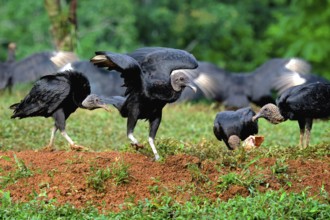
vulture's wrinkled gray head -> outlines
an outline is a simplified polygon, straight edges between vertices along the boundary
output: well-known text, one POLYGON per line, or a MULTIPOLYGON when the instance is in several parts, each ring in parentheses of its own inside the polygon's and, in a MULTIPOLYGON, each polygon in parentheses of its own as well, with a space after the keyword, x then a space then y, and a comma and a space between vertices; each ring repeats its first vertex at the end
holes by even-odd
POLYGON ((194 85, 192 80, 188 75, 183 72, 185 71, 177 70, 173 70, 170 77, 171 79, 171 85, 174 90, 178 92, 183 90, 186 87, 190 87, 195 93, 197 90, 197 89, 195 85, 194 85))
POLYGON ((108 111, 109 111, 109 109, 107 105, 99 96, 94 94, 91 94, 87 96, 82 103, 82 106, 87 109, 92 110, 99 108, 102 108, 108 111))
POLYGON ((263 106, 259 111, 252 119, 254 121, 258 119, 259 118, 264 118, 270 122, 274 124, 277 124, 282 122, 286 120, 284 118, 281 114, 278 107, 275 105, 270 103, 263 106))

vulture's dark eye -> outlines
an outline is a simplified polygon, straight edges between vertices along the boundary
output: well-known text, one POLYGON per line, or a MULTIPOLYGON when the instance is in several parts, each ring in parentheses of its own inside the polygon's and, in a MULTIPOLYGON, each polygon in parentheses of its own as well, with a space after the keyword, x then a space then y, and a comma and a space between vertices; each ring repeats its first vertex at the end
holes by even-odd
POLYGON ((182 81, 185 79, 182 77, 179 78, 181 82, 182 81))

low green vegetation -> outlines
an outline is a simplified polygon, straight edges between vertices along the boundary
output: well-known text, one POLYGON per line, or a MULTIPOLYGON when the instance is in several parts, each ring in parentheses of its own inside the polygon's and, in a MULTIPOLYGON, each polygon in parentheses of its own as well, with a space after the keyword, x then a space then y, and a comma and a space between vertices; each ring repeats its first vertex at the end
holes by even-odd
POLYGON ((0 219, 45 219, 49 220, 54 219, 289 219, 330 219, 330 205, 324 204, 310 197, 304 192, 298 194, 279 191, 269 191, 263 194, 257 193, 252 197, 245 197, 238 196, 225 202, 220 200, 214 202, 196 197, 185 203, 181 204, 175 201, 171 197, 165 196, 149 200, 141 201, 136 205, 127 206, 117 213, 99 213, 96 208, 91 207, 84 209, 76 209, 72 206, 68 204, 61 206, 55 206, 55 201, 47 203, 43 201, 33 200, 27 203, 15 203, 11 201, 10 193, 0 191, 0 219))
MULTIPOLYGON (((5 187, 6 185, 11 183, 15 183, 15 181, 21 178, 29 177, 33 175, 33 173, 26 165, 23 160, 17 158, 15 154, 14 153, 15 166, 15 170, 12 172, 10 172, 6 175, 4 175, 0 174, 0 185, 1 187, 5 187)), ((5 156, 1 156, 0 159, 1 160, 10 160, 10 158, 5 156)), ((4 171, 1 169, 0 167, 0 171, 4 171)))
POLYGON ((109 166, 107 168, 103 169, 98 168, 92 165, 90 168, 90 173, 87 177, 87 184, 98 192, 103 192, 105 189, 106 185, 106 181, 109 179, 113 179, 113 184, 118 185, 128 183, 130 175, 128 170, 130 166, 123 161, 119 160, 114 162, 109 166))

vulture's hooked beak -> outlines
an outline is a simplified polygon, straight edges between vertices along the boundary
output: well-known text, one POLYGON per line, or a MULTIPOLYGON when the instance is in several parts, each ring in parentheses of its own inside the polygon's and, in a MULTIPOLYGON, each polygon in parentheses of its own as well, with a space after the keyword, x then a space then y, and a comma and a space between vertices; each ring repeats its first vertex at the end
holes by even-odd
POLYGON ((105 110, 110 112, 110 107, 109 109, 108 105, 103 101, 104 100, 97 95, 93 94, 89 95, 88 95, 82 103, 82 106, 87 109, 91 110, 95 109, 100 108, 106 109, 105 110))
POLYGON ((257 118, 260 118, 262 116, 260 115, 262 114, 258 113, 256 115, 252 117, 252 121, 254 122, 259 119, 257 118))
POLYGON ((191 83, 187 83, 187 85, 186 86, 191 88, 194 92, 195 94, 197 91, 197 87, 191 83))
POLYGON ((97 105, 99 108, 102 108, 109 112, 111 112, 111 110, 108 106, 108 105, 104 103, 101 103, 97 105))

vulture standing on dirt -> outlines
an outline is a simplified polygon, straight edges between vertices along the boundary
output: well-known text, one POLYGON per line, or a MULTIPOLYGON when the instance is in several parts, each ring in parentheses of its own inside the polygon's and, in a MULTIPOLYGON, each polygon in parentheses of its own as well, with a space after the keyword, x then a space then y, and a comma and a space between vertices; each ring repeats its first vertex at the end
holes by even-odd
POLYGON ((219 141, 223 140, 228 148, 231 150, 238 148, 241 140, 244 140, 250 136, 258 133, 258 126, 257 122, 252 121, 252 117, 256 114, 249 106, 245 108, 239 109, 235 111, 227 111, 219 112, 215 117, 213 130, 214 134, 219 141))
POLYGON ((66 120, 78 107, 90 110, 101 108, 108 110, 107 105, 103 103, 101 99, 96 95, 90 93, 90 86, 87 78, 79 72, 71 71, 70 71, 44 76, 39 79, 34 85, 27 96, 19 103, 11 105, 10 108, 14 110, 13 114, 10 118, 22 118, 38 116, 51 117, 55 120, 55 124, 51 134, 51 138, 48 147, 52 149, 54 142, 55 134, 58 129, 61 133, 70 144, 72 149, 79 149, 79 146, 75 145, 71 138, 68 135, 65 130, 66 120))
POLYGON ((15 53, 16 45, 11 43, 8 50, 8 57, 11 57, 11 61, 0 64, 0 90, 8 88, 11 91, 12 86, 18 83, 34 82, 42 76, 52 74, 56 72, 67 63, 72 62, 78 60, 78 58, 73 52, 55 51, 48 51, 35 53, 21 60, 17 61, 15 59, 15 53))
POLYGON ((208 99, 223 103, 226 109, 237 109, 248 106, 253 103, 259 106, 262 106, 268 103, 275 103, 276 96, 280 94, 286 89, 295 85, 311 83, 318 81, 325 82, 328 80, 309 73, 311 68, 308 62, 298 58, 283 59, 279 58, 275 58, 268 61, 255 70, 249 73, 233 73, 220 68, 213 64, 208 62, 199 62, 198 68, 191 70, 185 70, 194 77, 194 82, 197 86, 198 89, 196 94, 192 94, 189 90, 184 90, 181 100, 194 100, 202 97, 201 93, 208 99))
POLYGON ((87 77, 90 83, 91 88, 91 92, 105 97, 112 96, 124 96, 125 92, 125 88, 123 86, 124 82, 123 78, 120 77, 120 73, 114 70, 110 71, 105 69, 99 68, 94 65, 88 60, 81 60, 77 61, 67 64, 58 71, 72 70, 76 71, 81 72, 87 77))
POLYGON ((186 86, 194 88, 191 83, 190 77, 180 70, 183 69, 191 69, 196 68, 198 64, 194 56, 185 51, 177 49, 157 47, 151 47, 149 48, 141 48, 129 54, 118 54, 110 52, 96 52, 96 56, 91 59, 92 63, 99 67, 106 67, 110 70, 115 70, 119 71, 124 79, 124 84, 127 89, 125 93, 126 97, 113 97, 109 103, 114 105, 119 111, 122 117, 127 117, 127 136, 137 148, 141 146, 132 134, 139 118, 149 120, 149 143, 153 151, 156 161, 160 158, 155 146, 153 142, 162 118, 162 109, 167 103, 171 103, 177 100, 186 86))
POLYGON ((253 117, 253 120, 257 120, 259 118, 264 118, 273 124, 277 124, 282 122, 288 119, 291 120, 297 120, 299 124, 300 130, 300 146, 305 147, 309 146, 310 134, 312 127, 313 119, 326 118, 330 116, 330 83, 324 83, 316 82, 318 83, 313 83, 295 86, 288 89, 276 100, 277 105, 271 104, 267 104, 261 108, 259 112, 253 117), (306 139, 304 146, 304 138, 306 139))

